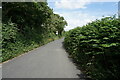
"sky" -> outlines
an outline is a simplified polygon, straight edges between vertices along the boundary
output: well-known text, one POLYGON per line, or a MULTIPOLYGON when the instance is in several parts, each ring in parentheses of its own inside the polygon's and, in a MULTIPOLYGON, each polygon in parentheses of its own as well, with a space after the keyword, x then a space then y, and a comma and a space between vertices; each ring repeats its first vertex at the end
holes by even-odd
POLYGON ((53 9, 54 13, 64 17, 68 24, 69 25, 65 27, 65 31, 67 31, 71 29, 75 29, 73 28, 80 26, 78 27, 82 27, 84 25, 97 19, 101 19, 104 15, 104 17, 108 16, 112 16, 118 13, 118 1, 120 0, 100 0, 102 1, 96 0, 47 0, 48 2, 48 6, 53 9))

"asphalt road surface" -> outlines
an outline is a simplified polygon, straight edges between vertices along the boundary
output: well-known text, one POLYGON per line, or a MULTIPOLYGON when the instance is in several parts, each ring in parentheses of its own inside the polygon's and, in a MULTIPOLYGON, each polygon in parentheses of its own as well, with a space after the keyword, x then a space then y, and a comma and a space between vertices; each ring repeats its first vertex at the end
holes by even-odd
POLYGON ((81 71, 77 69, 75 65, 73 63, 68 57, 68 55, 64 49, 62 45, 63 39, 59 39, 59 40, 54 41, 47 44, 31 51, 26 54, 23 55, 13 59, 11 61, 7 62, 2 65, 2 77, 5 78, 79 78, 78 74, 81 74, 81 71))

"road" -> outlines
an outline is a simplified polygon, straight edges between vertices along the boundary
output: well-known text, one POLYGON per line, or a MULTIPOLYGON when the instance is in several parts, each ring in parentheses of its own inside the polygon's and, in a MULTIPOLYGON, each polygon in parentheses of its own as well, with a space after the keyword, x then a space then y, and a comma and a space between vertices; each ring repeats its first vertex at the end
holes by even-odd
POLYGON ((40 47, 33 50, 29 52, 28 53, 16 58, 12 59, 12 60, 7 62, 2 65, 2 77, 5 78, 79 78, 78 74, 81 74, 81 71, 77 69, 75 65, 73 63, 68 57, 68 55, 64 49, 62 45, 63 39, 58 39, 60 40, 56 40, 40 47))

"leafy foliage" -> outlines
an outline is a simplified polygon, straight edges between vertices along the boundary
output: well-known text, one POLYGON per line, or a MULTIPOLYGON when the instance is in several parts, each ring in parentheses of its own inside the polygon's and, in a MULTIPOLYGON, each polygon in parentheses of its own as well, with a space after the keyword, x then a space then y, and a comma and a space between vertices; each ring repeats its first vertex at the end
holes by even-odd
POLYGON ((3 35, 2 42, 2 60, 3 62, 7 60, 17 56, 36 47, 40 46, 54 40, 58 38, 58 35, 56 35, 56 31, 60 32, 59 34, 61 38, 63 31, 64 33, 64 28, 67 23, 65 25, 64 23, 66 22, 63 17, 59 16, 58 14, 54 14, 52 9, 47 6, 47 2, 21 2, 23 3, 17 2, 3 2, 2 5, 2 24, 3 22, 2 31, 2 37, 3 35), (55 21, 57 22, 55 23, 51 23, 55 21))
POLYGON ((119 60, 120 56, 120 19, 118 19, 114 17, 107 17, 100 20, 93 21, 92 23, 88 23, 88 24, 82 27, 79 27, 69 31, 66 36, 64 41, 64 45, 66 49, 70 54, 70 55, 80 66, 85 72, 88 76, 95 80, 106 80, 110 79, 115 80, 113 79, 118 80, 120 77, 120 63, 119 65, 120 59, 119 60))

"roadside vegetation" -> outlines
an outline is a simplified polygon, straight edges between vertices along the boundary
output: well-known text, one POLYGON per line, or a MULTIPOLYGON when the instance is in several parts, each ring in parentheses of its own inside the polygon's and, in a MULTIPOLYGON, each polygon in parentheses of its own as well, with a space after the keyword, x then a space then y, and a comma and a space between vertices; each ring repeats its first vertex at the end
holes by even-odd
POLYGON ((82 27, 78 27, 67 32, 66 36, 64 40, 64 45, 66 49, 67 53, 68 51, 70 56, 76 62, 80 69, 84 70, 83 71, 87 76, 87 77, 92 79, 93 80, 119 80, 120 78, 120 19, 118 19, 114 16, 115 17, 107 17, 100 19, 102 20, 97 20, 90 23, 82 27))
POLYGON ((11 59, 21 54, 31 50, 35 48, 45 44, 56 39, 58 39, 63 36, 62 35, 64 32, 64 28, 67 23, 64 18, 57 14, 54 14, 53 10, 47 6, 47 2, 3 2, 2 5, 2 26, 1 25, 0 27, 2 27, 2 55, 1 58, 3 63, 5 61, 11 59), (58 34, 55 33, 58 32, 58 34))

